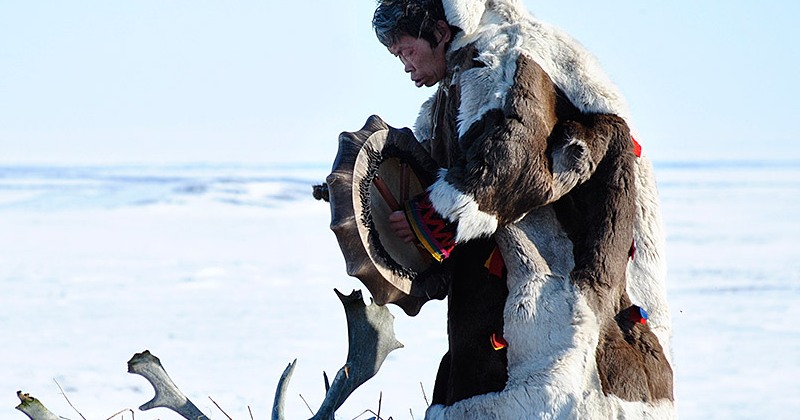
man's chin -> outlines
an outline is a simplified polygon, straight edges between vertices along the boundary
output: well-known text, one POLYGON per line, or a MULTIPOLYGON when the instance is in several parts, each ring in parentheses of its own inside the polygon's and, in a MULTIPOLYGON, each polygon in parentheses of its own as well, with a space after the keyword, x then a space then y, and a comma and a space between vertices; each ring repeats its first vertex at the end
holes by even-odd
POLYGON ((418 81, 414 81, 415 85, 419 88, 424 87, 431 87, 437 84, 439 82, 437 81, 427 81, 422 80, 418 81))

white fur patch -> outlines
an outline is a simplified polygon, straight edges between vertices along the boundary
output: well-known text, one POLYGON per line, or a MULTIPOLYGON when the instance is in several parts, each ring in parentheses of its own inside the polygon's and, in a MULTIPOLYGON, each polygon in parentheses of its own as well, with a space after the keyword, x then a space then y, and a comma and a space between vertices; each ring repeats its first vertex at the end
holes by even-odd
POLYGON ((564 396, 548 395, 546 390, 531 386, 505 390, 500 392, 481 395, 457 403, 452 406, 434 405, 430 406, 425 415, 425 420, 470 420, 474 419, 489 420, 548 419, 564 419, 599 420, 616 419, 667 420, 677 418, 674 403, 665 399, 653 403, 631 402, 622 400, 614 396, 606 396, 589 391, 577 401, 574 396, 564 396))
POLYGON ((436 100, 437 95, 435 94, 424 102, 420 110, 413 129, 415 137, 421 142, 432 139, 434 135, 434 129, 432 121, 433 115, 433 106, 436 100))
POLYGON ((520 23, 525 26, 526 41, 523 47, 525 53, 534 59, 563 91, 574 105, 584 112, 611 113, 630 121, 627 105, 617 88, 602 69, 594 56, 585 49, 581 44, 559 29, 530 17, 520 23))
POLYGON ((443 1, 444 10, 447 20, 451 25, 459 27, 466 33, 473 33, 478 26, 485 9, 485 1, 481 0, 470 0, 466 1, 443 1))
POLYGON ((493 48, 491 53, 482 53, 476 58, 486 66, 473 68, 456 75, 455 81, 461 88, 461 95, 457 122, 459 136, 463 136, 470 127, 492 109, 502 109, 506 101, 507 94, 513 86, 518 54, 506 51, 507 46, 512 45, 512 41, 507 34, 497 33, 492 38, 493 48), (503 54, 498 54, 496 50, 502 50, 503 54))
POLYGON ((458 222, 455 241, 459 243, 477 238, 490 236, 497 230, 498 222, 496 216, 484 212, 480 210, 477 203, 473 197, 460 191, 451 184, 445 180, 447 169, 440 169, 439 178, 428 189, 431 201, 436 211, 451 222, 458 222))

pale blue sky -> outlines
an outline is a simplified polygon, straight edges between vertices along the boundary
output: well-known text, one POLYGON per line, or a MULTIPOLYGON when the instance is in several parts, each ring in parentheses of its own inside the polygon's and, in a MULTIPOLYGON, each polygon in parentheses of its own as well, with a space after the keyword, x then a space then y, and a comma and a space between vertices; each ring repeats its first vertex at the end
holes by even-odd
MULTIPOLYGON (((399 63, 375 39, 370 24, 374 0, 321 0, 313 2, 235 0, 24 1, 0 0, 0 164, 30 163, 329 162, 335 157, 338 132, 357 130, 370 114, 377 113, 394 126, 412 125, 419 105, 434 90, 415 88, 399 63)), ((627 97, 645 150, 655 159, 738 158, 800 158, 796 130, 800 85, 795 77, 800 66, 800 1, 762 1, 563 1, 526 0, 528 7, 541 19, 565 28, 596 55, 627 97)))

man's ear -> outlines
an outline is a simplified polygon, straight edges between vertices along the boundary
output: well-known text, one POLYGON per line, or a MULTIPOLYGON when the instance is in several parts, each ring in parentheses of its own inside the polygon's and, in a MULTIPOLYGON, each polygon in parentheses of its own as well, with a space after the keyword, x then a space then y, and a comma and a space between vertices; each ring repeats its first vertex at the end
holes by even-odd
POLYGON ((437 41, 440 43, 446 43, 452 40, 452 34, 449 26, 446 21, 442 20, 438 20, 436 24, 437 29, 436 33, 437 37, 437 41))

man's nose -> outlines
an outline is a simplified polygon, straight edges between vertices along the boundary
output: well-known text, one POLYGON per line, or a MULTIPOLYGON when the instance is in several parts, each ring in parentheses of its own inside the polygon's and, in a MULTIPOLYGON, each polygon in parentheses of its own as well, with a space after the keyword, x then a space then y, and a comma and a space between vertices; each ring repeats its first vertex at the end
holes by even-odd
POLYGON ((414 69, 413 65, 408 61, 406 60, 403 61, 404 67, 404 71, 407 73, 411 73, 414 69))

